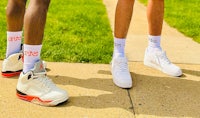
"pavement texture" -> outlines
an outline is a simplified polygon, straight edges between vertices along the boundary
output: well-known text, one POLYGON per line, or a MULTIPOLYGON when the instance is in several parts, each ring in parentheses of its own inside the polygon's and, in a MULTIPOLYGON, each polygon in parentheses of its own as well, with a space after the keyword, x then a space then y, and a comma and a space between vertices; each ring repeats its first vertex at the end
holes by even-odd
MULTIPOLYGON (((178 78, 165 75, 161 72, 145 66, 143 64, 144 51, 147 45, 147 22, 145 13, 146 8, 136 0, 134 10, 134 14, 127 39, 126 50, 126 54, 129 60, 129 66, 133 80, 133 88, 129 89, 122 89, 115 86, 112 81, 112 76, 110 72, 110 65, 106 64, 83 64, 77 63, 47 62, 47 67, 48 75, 55 83, 59 87, 68 91, 70 98, 68 102, 56 107, 44 107, 36 105, 17 99, 16 95, 16 86, 18 77, 10 78, 6 78, 0 77, 0 118, 78 118, 141 118, 178 117, 183 118, 190 117, 199 118, 200 116, 200 68, 200 44, 196 43, 176 30, 170 27, 165 22, 163 27, 162 44, 163 49, 167 51, 168 56, 170 60, 180 66, 183 72, 183 76, 178 78)), ((115 6, 118 0, 102 0, 106 7, 112 30, 114 23, 114 18, 115 6)), ((2 61, 0 61, 0 70, 2 66, 2 61)))

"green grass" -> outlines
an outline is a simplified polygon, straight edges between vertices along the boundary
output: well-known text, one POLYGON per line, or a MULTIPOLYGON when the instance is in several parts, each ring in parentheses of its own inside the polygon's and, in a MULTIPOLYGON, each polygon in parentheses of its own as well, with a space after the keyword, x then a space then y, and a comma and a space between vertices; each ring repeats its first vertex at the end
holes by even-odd
MULTIPOLYGON (((165 14, 164 18, 167 23, 171 26, 178 29, 179 31, 187 36, 191 37, 195 41, 199 43, 200 43, 200 13, 199 0, 165 0, 165 14)), ((146 5, 147 4, 147 0, 139 0, 146 5)))
POLYGON ((5 9, 6 6, 5 3, 8 2, 4 0, 0 2, 0 7, 1 5, 0 10, 0 59, 3 59, 5 57, 6 43, 6 24, 5 9))
MULTIPOLYGON (((66 1, 52 0, 50 6, 48 13, 47 22, 45 29, 45 34, 43 42, 42 55, 42 59, 48 61, 54 61, 86 63, 109 63, 111 59, 113 46, 113 42, 112 33, 106 12, 105 6, 102 4, 102 0, 70 0, 66 1)), ((6 37, 6 26, 5 19, 5 7, 0 7, 0 28, 1 32, 0 33, 1 37, 0 39, 1 45, 0 50, 0 59, 4 59, 6 43, 5 41, 6 37)), ((6 6, 6 2, 2 1, 0 4, 0 6, 6 6)))

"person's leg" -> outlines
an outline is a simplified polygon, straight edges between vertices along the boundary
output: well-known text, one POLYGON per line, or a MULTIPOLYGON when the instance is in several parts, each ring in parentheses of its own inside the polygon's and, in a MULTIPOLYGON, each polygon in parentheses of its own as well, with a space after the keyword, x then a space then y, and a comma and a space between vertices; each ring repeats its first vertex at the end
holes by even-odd
POLYGON ((24 63, 23 72, 25 73, 27 72, 34 67, 35 62, 39 61, 40 59, 40 54, 42 46, 42 42, 43 38, 46 19, 48 8, 50 1, 51 0, 30 0, 30 2, 25 14, 24 21, 24 63))
POLYGON ((20 31, 22 30, 24 17, 25 12, 26 0, 8 0, 8 2, 6 10, 7 26, 7 30, 10 31, 20 31))
POLYGON ((7 8, 6 10, 7 26, 7 43, 6 58, 7 58, 11 55, 17 53, 21 50, 21 45, 22 33, 23 21, 25 12, 26 0, 8 0, 7 8))
POLYGON ((7 27, 7 42, 6 53, 6 57, 3 62, 2 67, 2 76, 6 77, 10 77, 14 76, 19 75, 22 70, 23 66, 21 55, 22 55, 21 48, 22 33, 23 21, 25 12, 26 0, 8 0, 7 8, 6 9, 7 27))
POLYGON ((50 1, 51 0, 30 0, 30 2, 28 8, 27 8, 24 20, 24 39, 25 39, 24 43, 30 45, 41 45, 42 43, 44 32, 45 25, 46 21, 47 13, 50 1))
POLYGON ((47 13, 50 0, 30 0, 30 3, 25 14, 24 25, 24 34, 25 38, 24 45, 24 63, 23 72, 21 72, 17 85, 17 95, 20 99, 28 101, 33 103, 38 104, 45 106, 54 106, 59 104, 67 100, 68 96, 66 91, 59 88, 46 76, 46 71, 43 63, 40 59, 40 55, 42 44, 47 13))
POLYGON ((149 35, 158 36, 160 36, 162 31, 163 18, 164 14, 164 0, 149 0, 148 2, 147 11, 147 15, 149 30, 149 35))
POLYGON ((161 35, 163 22, 164 10, 164 0, 149 0, 148 2, 147 11, 147 15, 149 31, 148 40, 148 46, 145 53, 144 62, 145 65, 155 68, 169 75, 174 76, 181 76, 182 74, 182 73, 181 69, 177 66, 171 63, 169 59, 167 58, 166 53, 162 51, 162 49, 160 45, 161 35))
POLYGON ((132 16, 134 3, 134 0, 118 0, 117 6, 116 9, 115 20, 114 39, 114 47, 112 63, 112 68, 113 82, 118 86, 122 88, 131 88, 132 86, 132 81, 130 73, 128 67, 127 60, 124 53, 125 46, 127 33, 128 31, 132 16))
POLYGON ((147 12, 148 25, 149 33, 148 37, 149 41, 149 44, 148 49, 151 51, 161 50, 160 44, 162 28, 164 12, 164 0, 150 0, 148 1, 147 12))
POLYGON ((114 37, 114 47, 113 56, 116 57, 114 56, 118 57, 118 56, 122 57, 126 56, 124 55, 125 41, 129 27, 131 20, 133 11, 134 1, 135 0, 118 0, 117 7, 116 6, 115 20, 114 37))

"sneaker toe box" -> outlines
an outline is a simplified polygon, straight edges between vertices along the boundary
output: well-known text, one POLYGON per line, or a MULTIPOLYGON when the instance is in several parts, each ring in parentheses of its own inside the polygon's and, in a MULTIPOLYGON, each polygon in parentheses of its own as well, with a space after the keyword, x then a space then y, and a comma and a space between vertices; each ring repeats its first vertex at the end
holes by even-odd
POLYGON ((56 105, 63 102, 67 101, 69 97, 67 92, 65 90, 59 89, 58 90, 54 90, 43 96, 42 97, 41 99, 46 100, 51 100, 52 102, 51 103, 52 105, 56 105))
POLYGON ((132 80, 130 74, 131 73, 116 73, 114 77, 113 78, 113 82, 118 86, 122 88, 131 88, 132 86, 132 80))
POLYGON ((168 74, 175 77, 178 77, 182 75, 182 73, 181 69, 177 66, 173 64, 167 68, 163 69, 164 73, 168 74))

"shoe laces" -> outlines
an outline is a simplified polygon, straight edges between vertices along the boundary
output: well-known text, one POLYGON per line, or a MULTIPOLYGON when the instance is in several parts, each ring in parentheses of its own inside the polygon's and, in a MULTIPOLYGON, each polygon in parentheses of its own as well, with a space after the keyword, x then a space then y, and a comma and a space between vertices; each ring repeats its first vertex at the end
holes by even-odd
POLYGON ((128 69, 128 65, 126 61, 124 60, 126 59, 122 59, 118 61, 116 61, 116 69, 122 72, 126 72, 128 69))
POLYGON ((32 76, 33 79, 37 79, 39 83, 42 87, 47 87, 50 91, 50 89, 55 87, 55 84, 52 82, 53 81, 46 76, 46 72, 41 72, 39 73, 34 73, 32 76))
POLYGON ((166 57, 166 53, 164 52, 160 54, 159 57, 159 58, 163 60, 161 61, 167 64, 170 64, 171 63, 167 56, 166 57))

